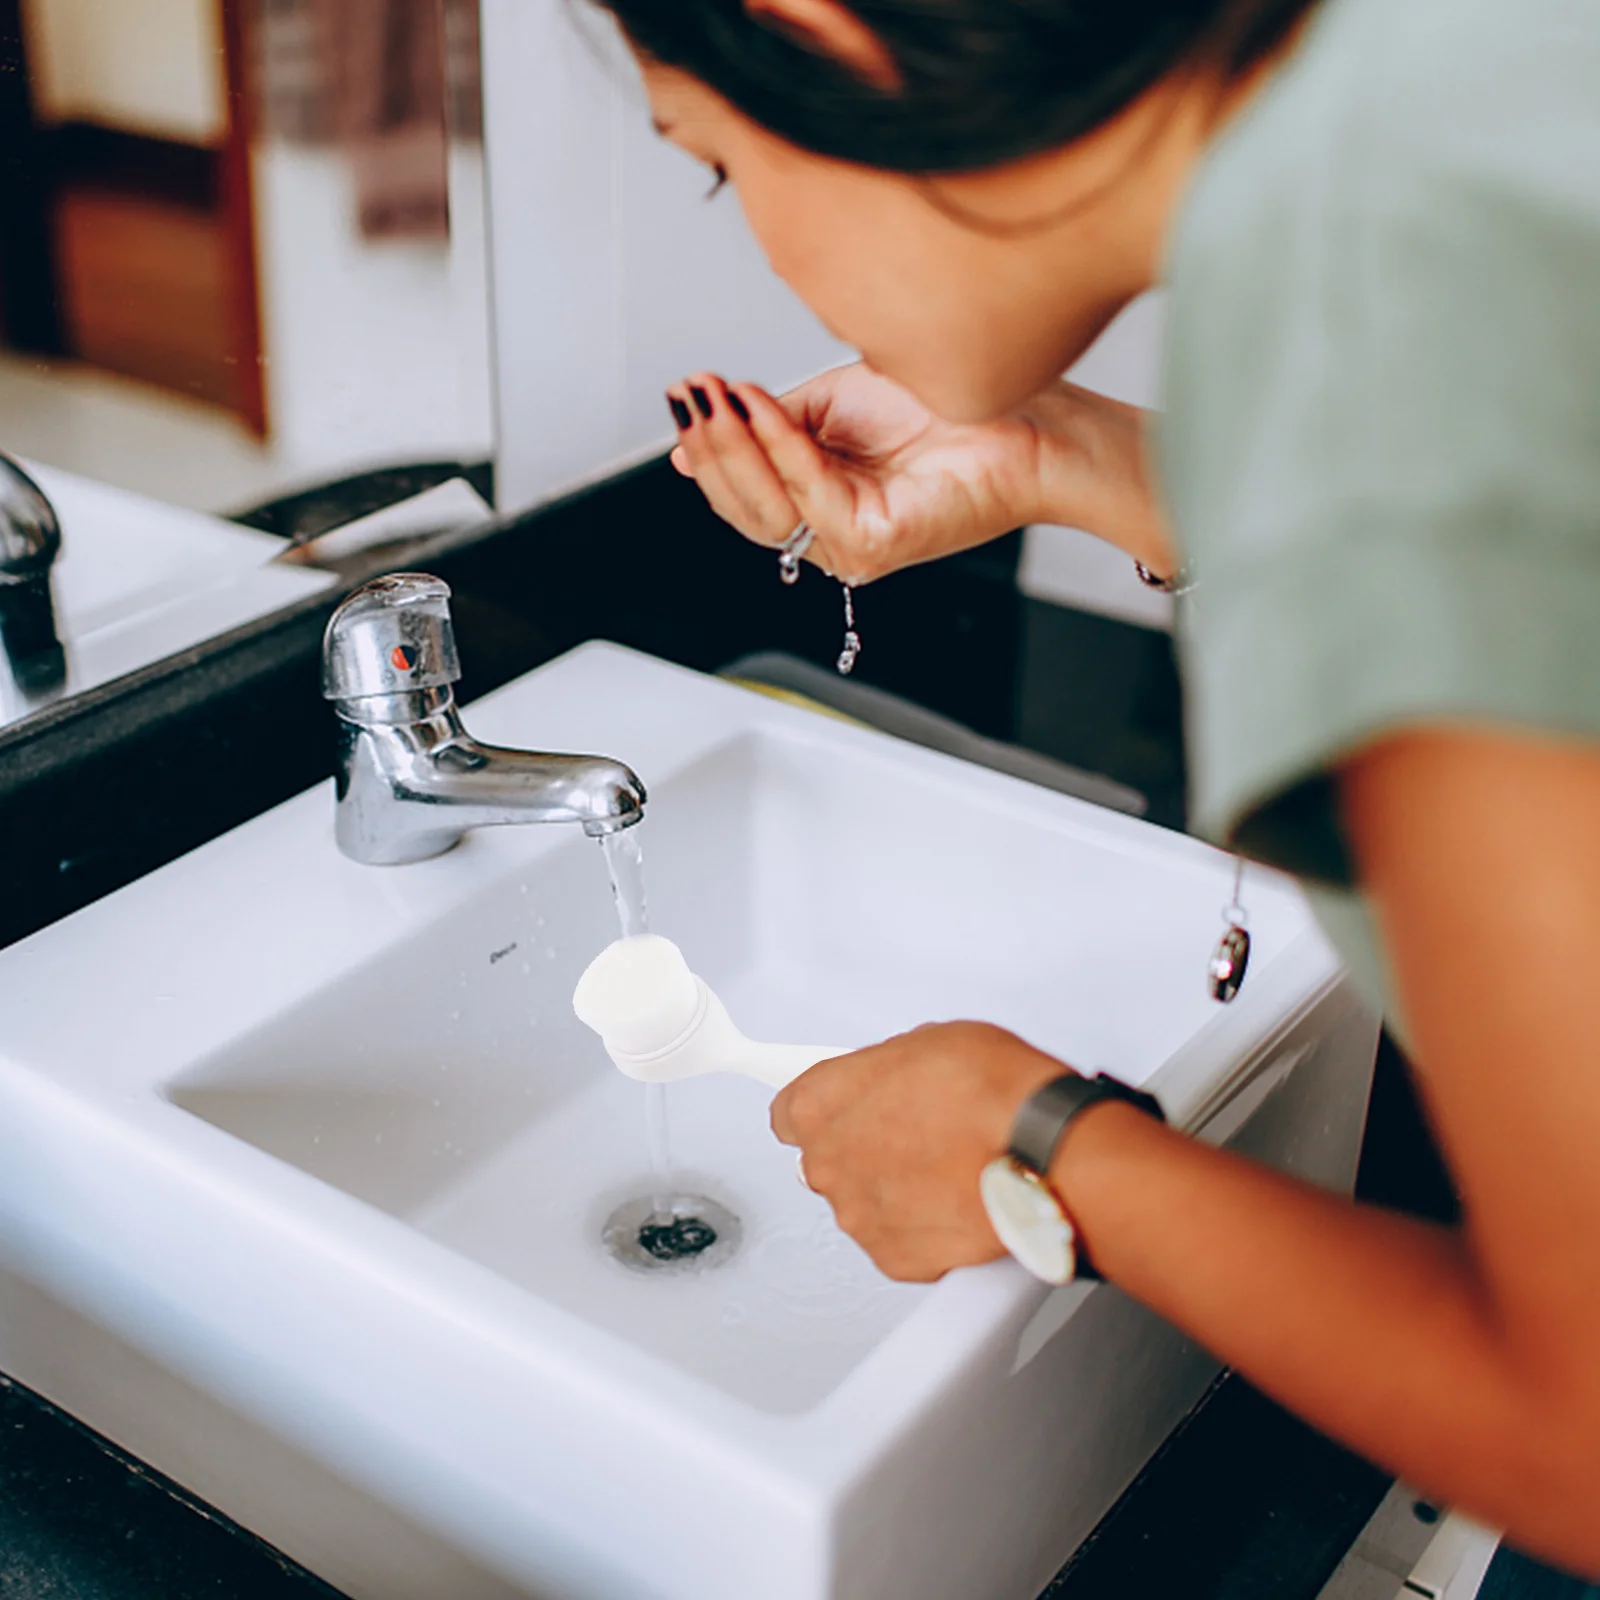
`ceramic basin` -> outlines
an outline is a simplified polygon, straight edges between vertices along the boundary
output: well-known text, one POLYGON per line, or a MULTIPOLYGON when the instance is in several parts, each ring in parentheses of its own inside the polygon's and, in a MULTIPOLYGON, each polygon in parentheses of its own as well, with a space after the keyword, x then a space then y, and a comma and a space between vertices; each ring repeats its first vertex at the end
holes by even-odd
MULTIPOLYGON (((701 1080, 668 1091, 677 1186, 710 1196, 740 1217, 743 1241, 726 1266, 677 1276, 629 1272, 599 1247, 606 1215, 651 1188, 642 1088, 622 1078, 570 1010, 574 981, 616 929, 599 847, 575 832, 543 827, 482 832, 433 863, 374 870, 339 857, 325 785, 0 956, 0 1263, 25 1291, 0 1318, 0 1363, 166 1468, 358 1598, 547 1596, 591 1600, 1032 1600, 1213 1375, 1211 1359, 1109 1287, 1048 1291, 1005 1262, 927 1288, 889 1284, 840 1233, 766 1130, 767 1093, 744 1080, 701 1080), (148 1374, 144 1406, 103 1377, 116 1364, 148 1374)), ((1233 864, 1191 840, 610 646, 592 645, 472 707, 473 731, 497 741, 613 754, 638 769, 652 792, 642 840, 654 927, 676 940, 748 1034, 778 1040, 862 1044, 933 1018, 990 1018, 1085 1068, 1108 1068, 1157 1090, 1175 1119, 1333 1186, 1352 1179, 1376 1032, 1291 885, 1260 871, 1246 879, 1256 954, 1241 998, 1218 1007, 1203 980, 1233 864)))

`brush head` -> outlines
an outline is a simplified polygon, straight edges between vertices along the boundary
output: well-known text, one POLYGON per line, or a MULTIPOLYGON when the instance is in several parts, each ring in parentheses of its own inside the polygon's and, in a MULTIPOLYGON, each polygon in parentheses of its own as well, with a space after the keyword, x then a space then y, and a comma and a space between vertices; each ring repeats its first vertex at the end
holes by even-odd
POLYGON ((634 1069, 684 1040, 704 1010, 702 991, 677 946, 661 936, 645 935, 618 940, 601 953, 583 974, 574 993, 574 1008, 580 1020, 599 1033, 617 1065, 632 1075, 655 1079, 656 1074, 634 1069))

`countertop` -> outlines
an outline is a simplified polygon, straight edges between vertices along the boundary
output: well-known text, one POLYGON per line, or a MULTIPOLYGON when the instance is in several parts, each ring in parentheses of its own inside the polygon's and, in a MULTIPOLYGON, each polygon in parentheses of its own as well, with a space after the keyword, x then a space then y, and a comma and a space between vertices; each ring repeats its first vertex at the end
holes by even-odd
MULTIPOLYGON (((0 943, 10 942, 137 877, 329 775, 333 725, 317 691, 318 643, 326 612, 312 607, 162 675, 0 761, 0 830, 29 846, 0 856, 0 943)), ((452 583, 468 700, 591 637, 609 638, 706 671, 768 649, 831 663, 843 631, 838 586, 811 571, 794 590, 778 584, 773 558, 738 541, 706 512, 695 491, 659 461, 438 557, 428 565, 452 583)), ((1167 636, 1026 598, 1015 588, 1016 541, 881 582, 859 596, 860 678, 978 730, 1115 779, 1146 794, 1154 823, 1184 826, 1182 696, 1167 636)), ((1313 1600, 1388 1488, 1388 1477, 1299 1423, 1234 1376, 1222 1378, 1047 1592, 1049 1600, 1124 1600, 1181 1593, 1188 1600, 1313 1600)), ((335 1599, 333 1591, 26 1390, 0 1386, 0 1600, 335 1599)), ((1449 1203, 1397 1055, 1384 1047, 1360 1186, 1370 1197, 1439 1215, 1449 1203)))

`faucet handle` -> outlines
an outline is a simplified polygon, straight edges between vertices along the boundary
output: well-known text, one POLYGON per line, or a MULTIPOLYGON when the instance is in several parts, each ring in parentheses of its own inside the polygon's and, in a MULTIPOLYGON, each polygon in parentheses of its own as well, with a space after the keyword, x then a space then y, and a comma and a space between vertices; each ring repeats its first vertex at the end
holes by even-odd
POLYGON ((427 574, 401 573, 378 578, 354 592, 339 607, 328 624, 324 644, 323 694, 326 699, 337 701, 404 694, 452 685, 461 675, 449 606, 451 591, 445 581, 427 574))

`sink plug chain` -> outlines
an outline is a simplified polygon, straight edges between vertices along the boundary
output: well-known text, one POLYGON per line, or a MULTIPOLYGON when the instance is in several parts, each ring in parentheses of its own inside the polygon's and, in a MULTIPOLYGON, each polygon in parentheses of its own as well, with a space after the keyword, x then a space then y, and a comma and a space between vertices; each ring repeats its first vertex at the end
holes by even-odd
MULTIPOLYGON (((778 548, 778 562, 780 581, 787 586, 795 586, 801 574, 801 563, 814 542, 815 535, 808 523, 802 521, 778 548)), ((845 583, 842 587, 843 594, 845 627, 844 643, 836 663, 839 674, 847 677, 853 672, 862 650, 862 642, 856 627, 852 586, 845 583)))
POLYGON ((1211 996, 1220 1003, 1227 1004, 1236 998, 1244 982, 1251 952, 1251 939, 1248 930, 1248 914, 1242 902, 1244 862, 1240 857, 1236 862, 1233 890, 1230 902, 1223 910, 1222 916, 1227 928, 1210 960, 1208 972, 1211 996))

